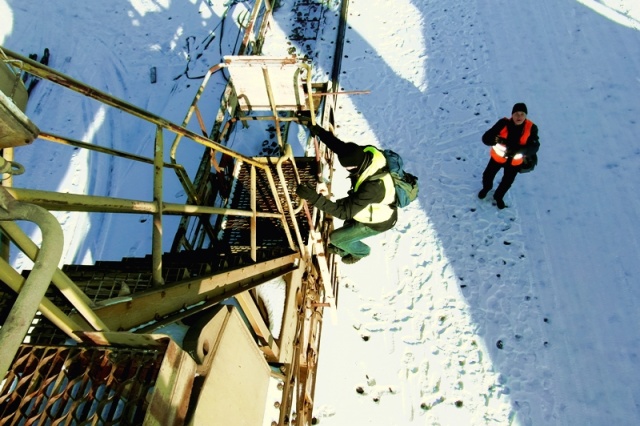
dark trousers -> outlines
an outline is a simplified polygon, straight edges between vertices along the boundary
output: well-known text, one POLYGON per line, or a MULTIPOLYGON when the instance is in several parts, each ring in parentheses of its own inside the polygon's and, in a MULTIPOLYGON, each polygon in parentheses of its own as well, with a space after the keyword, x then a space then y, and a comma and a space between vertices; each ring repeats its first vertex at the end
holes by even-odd
POLYGON ((381 233, 361 223, 354 220, 349 220, 344 222, 343 227, 335 230, 330 234, 330 243, 339 250, 336 251, 341 256, 351 255, 360 258, 367 257, 370 253, 371 248, 360 240, 381 233))
POLYGON ((504 169, 503 177, 494 194, 494 199, 502 199, 513 183, 522 165, 516 166, 509 165, 509 162, 502 164, 497 162, 491 158, 490 159, 483 173, 482 179, 483 189, 490 190, 493 186, 493 182, 498 171, 502 168, 504 169))

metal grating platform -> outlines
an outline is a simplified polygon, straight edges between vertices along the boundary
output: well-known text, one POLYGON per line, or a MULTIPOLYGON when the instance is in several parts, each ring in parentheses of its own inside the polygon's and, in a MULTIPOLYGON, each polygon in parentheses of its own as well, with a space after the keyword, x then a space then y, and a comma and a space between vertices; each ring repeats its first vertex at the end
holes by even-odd
MULTIPOLYGON (((234 253, 250 250, 250 218, 234 216, 224 217, 224 230, 223 239, 234 253)), ((285 249, 288 244, 280 219, 258 218, 257 223, 257 241, 258 249, 285 249)), ((239 170, 238 177, 234 189, 231 208, 250 210, 250 167, 242 163, 239 170)), ((257 207, 259 212, 278 213, 276 202, 272 197, 266 174, 257 169, 256 177, 257 207)), ((303 183, 315 184, 316 163, 314 158, 304 157, 295 159, 300 178, 303 183)), ((294 203, 300 202, 295 193, 296 185, 295 171, 290 163, 284 162, 283 167, 283 172, 285 176, 289 193, 294 203)), ((295 216, 305 244, 308 238, 309 226, 303 211, 301 211, 295 216)), ((286 199, 278 179, 275 178, 281 205, 286 206, 286 199)), ((286 215, 287 223, 290 229, 294 229, 290 216, 286 215)), ((272 164, 271 169, 273 176, 277 176, 276 166, 272 164)))
POLYGON ((147 410, 148 398, 155 385, 166 350, 64 347, 50 347, 22 345, 6 378, 6 383, 0 396, 0 424, 71 424, 138 425, 142 424, 147 410))

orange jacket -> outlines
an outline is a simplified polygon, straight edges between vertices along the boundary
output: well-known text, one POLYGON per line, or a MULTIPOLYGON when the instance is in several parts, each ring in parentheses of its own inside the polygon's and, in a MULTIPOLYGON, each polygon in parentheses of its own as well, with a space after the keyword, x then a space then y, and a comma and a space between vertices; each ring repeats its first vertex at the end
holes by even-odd
MULTIPOLYGON (((506 146, 497 143, 496 145, 492 146, 490 150, 491 158, 497 162, 503 164, 507 162, 508 158, 506 155, 506 146)), ((524 121, 524 128, 519 141, 520 145, 525 146, 531 134, 531 130, 533 126, 533 122, 527 119, 524 121)), ((519 153, 512 157, 511 166, 517 166, 523 164, 523 155, 519 153)), ((502 139, 507 139, 508 135, 508 127, 505 125, 499 133, 498 136, 502 139)))

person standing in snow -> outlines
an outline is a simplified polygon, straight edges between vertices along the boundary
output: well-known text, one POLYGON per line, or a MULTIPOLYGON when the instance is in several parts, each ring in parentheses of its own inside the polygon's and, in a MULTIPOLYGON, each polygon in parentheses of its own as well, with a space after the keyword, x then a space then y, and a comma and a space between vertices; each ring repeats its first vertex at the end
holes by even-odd
POLYGON ((500 169, 504 169, 502 180, 494 193, 493 197, 499 210, 506 207, 503 198, 512 185, 526 157, 535 155, 539 149, 538 128, 533 122, 527 119, 527 106, 523 103, 517 103, 513 106, 511 118, 503 118, 499 120, 482 136, 482 140, 485 145, 490 146, 490 158, 482 177, 482 188, 478 194, 479 199, 484 199, 493 187, 494 178, 500 169))
POLYGON ((310 132, 320 138, 337 156, 340 163, 349 173, 351 187, 346 197, 333 201, 306 185, 299 185, 296 191, 298 195, 326 213, 344 221, 344 226, 331 232, 328 251, 341 256, 344 263, 353 264, 370 254, 370 247, 360 240, 379 234, 392 228, 397 220, 396 194, 393 180, 388 171, 386 159, 383 153, 373 146, 360 146, 352 142, 344 142, 319 125, 309 126, 310 132))

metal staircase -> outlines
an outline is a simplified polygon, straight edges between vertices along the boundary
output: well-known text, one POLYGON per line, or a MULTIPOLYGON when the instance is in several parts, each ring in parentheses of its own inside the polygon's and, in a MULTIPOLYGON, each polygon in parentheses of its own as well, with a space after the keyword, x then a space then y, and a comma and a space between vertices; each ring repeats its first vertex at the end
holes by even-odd
POLYGON ((326 237, 334 226, 331 218, 311 209, 294 195, 298 183, 331 185, 332 155, 316 141, 309 139, 309 157, 293 157, 286 134, 298 111, 309 111, 312 118, 332 125, 331 84, 310 84, 310 63, 294 58, 267 58, 256 55, 262 43, 272 5, 258 0, 251 17, 260 21, 248 26, 240 52, 209 71, 181 125, 150 113, 23 56, 0 47, 4 64, 41 78, 42 84, 57 84, 156 126, 154 155, 148 158, 91 144, 37 128, 5 94, 0 118, 14 137, 3 142, 0 172, 11 175, 22 171, 10 154, 36 138, 153 165, 153 200, 118 199, 87 194, 65 194, 13 187, 9 178, 0 189, 0 231, 4 247, 20 250, 35 262, 32 271, 15 271, 5 259, 0 259, 0 379, 0 424, 44 424, 199 425, 264 424, 267 406, 278 405, 279 415, 271 424, 311 425, 316 367, 324 312, 335 311, 338 293, 337 265, 331 255, 325 255, 326 237), (60 255, 59 226, 49 211, 77 211, 120 214, 146 214, 152 218, 152 251, 148 256, 56 268, 60 255), (270 156, 244 156, 228 148, 224 143, 236 127, 271 122, 277 148, 270 156), (224 68, 230 71, 231 83, 223 90, 221 106, 209 129, 198 104, 211 75, 224 68), (284 302, 276 307, 283 323, 275 335, 255 288, 274 279, 283 282, 284 302), (184 205, 164 202, 162 181, 172 171, 181 183, 188 200, 184 205), (182 142, 202 145, 202 162, 193 170, 175 159, 182 142), (170 250, 162 249, 163 216, 180 215, 181 221, 170 250), (38 248, 14 222, 29 219, 43 229, 43 244, 38 248), (175 136, 171 149, 165 152, 165 133, 175 136), (166 332, 171 327, 184 331, 182 336, 166 332), (197 130, 191 130, 194 116, 198 123, 197 130))

